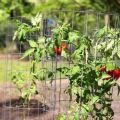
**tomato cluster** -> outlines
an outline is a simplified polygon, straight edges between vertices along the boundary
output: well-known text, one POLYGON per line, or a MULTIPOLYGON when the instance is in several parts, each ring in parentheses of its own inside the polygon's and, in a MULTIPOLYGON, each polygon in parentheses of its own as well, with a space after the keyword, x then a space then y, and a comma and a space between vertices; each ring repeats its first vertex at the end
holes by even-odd
POLYGON ((54 50, 56 54, 56 55, 60 56, 62 52, 62 49, 67 49, 68 47, 66 43, 64 42, 62 42, 60 46, 54 46, 54 50))
POLYGON ((112 78, 117 80, 118 79, 120 78, 120 70, 118 69, 113 69, 115 70, 111 70, 107 71, 107 75, 108 73, 112 78))
POLYGON ((68 47, 66 43, 64 41, 63 43, 62 41, 61 46, 63 49, 67 49, 68 47))
POLYGON ((63 48, 59 47, 55 46, 54 49, 54 50, 56 54, 57 55, 61 55, 62 49, 63 48))
POLYGON ((113 70, 110 70, 106 71, 106 66, 103 66, 99 68, 100 73, 101 72, 105 72, 109 75, 111 76, 104 79, 107 80, 109 80, 111 77, 116 80, 118 80, 120 77, 120 70, 117 68, 113 70))

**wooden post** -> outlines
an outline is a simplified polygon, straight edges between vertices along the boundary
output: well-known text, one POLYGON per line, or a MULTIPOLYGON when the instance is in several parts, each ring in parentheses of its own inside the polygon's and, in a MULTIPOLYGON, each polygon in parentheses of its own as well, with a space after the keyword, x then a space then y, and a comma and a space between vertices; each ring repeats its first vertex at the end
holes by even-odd
POLYGON ((110 18, 109 14, 105 14, 104 18, 105 20, 105 26, 108 27, 110 26, 110 18))

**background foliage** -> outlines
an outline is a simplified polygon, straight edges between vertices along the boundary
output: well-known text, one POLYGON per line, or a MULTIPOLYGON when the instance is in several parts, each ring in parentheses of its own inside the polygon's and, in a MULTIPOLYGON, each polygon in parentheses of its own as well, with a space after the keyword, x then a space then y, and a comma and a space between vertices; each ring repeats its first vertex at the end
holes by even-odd
MULTIPOLYGON (((6 37, 7 35, 8 34, 12 36, 12 35, 11 31, 9 34, 8 29, 12 29, 11 26, 13 26, 13 22, 14 23, 11 18, 21 16, 23 20, 28 22, 30 20, 31 16, 35 15, 40 12, 41 13, 50 11, 55 10, 75 10, 73 11, 90 10, 102 12, 111 13, 117 12, 118 14, 120 10, 120 0, 81 0, 0 0, 0 39, 0 48, 4 48, 10 45, 8 44, 11 43, 11 37, 10 39, 6 37)), ((74 24, 75 29, 78 28, 83 27, 79 30, 81 31, 83 28, 84 24, 83 24, 86 17, 80 16, 80 14, 76 14, 76 19, 74 20, 76 24, 74 24)), ((67 21, 71 21, 72 17, 70 13, 63 13, 59 15, 59 13, 55 11, 54 16, 58 17, 58 16, 66 20, 67 21)), ((94 22, 95 24, 91 25, 94 26, 95 26, 96 23, 95 23, 96 19, 97 19, 95 15, 90 15, 92 16, 89 16, 90 21, 88 22, 94 22)), ((108 21, 108 18, 110 18, 110 21, 113 21, 114 18, 110 16, 108 16, 106 21, 108 21)), ((111 24, 114 23, 112 22, 111 22, 111 24)), ((49 15, 51 14, 50 12, 49 15)), ((19 19, 21 18, 16 18, 19 19)))

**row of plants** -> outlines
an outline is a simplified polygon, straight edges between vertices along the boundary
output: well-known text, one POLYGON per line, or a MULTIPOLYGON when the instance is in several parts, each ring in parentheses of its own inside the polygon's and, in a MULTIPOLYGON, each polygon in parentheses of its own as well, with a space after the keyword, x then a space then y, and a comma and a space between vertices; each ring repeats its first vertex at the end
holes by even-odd
MULTIPOLYGON (((118 90, 118 94, 119 96, 120 88, 118 81, 120 77, 120 39, 119 37, 120 33, 118 29, 111 28, 107 27, 102 28, 98 30, 93 33, 92 38, 88 35, 81 35, 78 31, 73 29, 70 24, 59 22, 56 23, 56 28, 52 29, 52 33, 50 37, 45 37, 38 34, 42 32, 42 25, 41 27, 42 19, 42 15, 38 16, 31 20, 31 24, 22 23, 18 22, 18 28, 14 35, 14 40, 17 40, 23 44, 29 44, 28 50, 26 50, 21 60, 28 56, 31 58, 30 71, 29 69, 30 75, 30 80, 25 80, 23 74, 23 73, 18 72, 13 75, 12 80, 18 89, 21 94, 21 98, 23 103, 27 102, 31 99, 33 95, 39 94, 37 87, 37 81, 42 81, 47 79, 51 82, 52 79, 57 72, 59 72, 67 77, 69 81, 69 85, 65 92, 70 95, 70 100, 74 103, 68 112, 69 112, 69 120, 77 120, 82 119, 87 120, 90 116, 94 119, 101 119, 99 120, 108 119, 113 119, 114 113, 112 107, 111 109, 111 104, 113 100, 112 95, 112 89, 115 85, 118 90), (57 71, 50 71, 50 69, 44 68, 37 69, 37 65, 43 60, 41 59, 46 59, 46 55, 51 59, 57 59, 58 56, 63 57, 68 61, 72 62, 74 64, 70 67, 61 67, 57 68, 57 71), (35 38, 28 37, 32 34, 36 34, 39 35, 35 38), (26 82, 30 81, 29 82, 29 87, 27 88, 24 87, 26 82)), ((57 120, 66 120, 66 114, 61 114, 57 116, 57 120)))

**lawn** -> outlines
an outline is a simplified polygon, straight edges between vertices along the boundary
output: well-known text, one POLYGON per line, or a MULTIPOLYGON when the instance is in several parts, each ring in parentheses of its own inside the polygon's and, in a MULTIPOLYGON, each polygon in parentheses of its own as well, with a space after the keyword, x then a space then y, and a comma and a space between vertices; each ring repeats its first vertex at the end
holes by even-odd
POLYGON ((18 71, 23 71, 27 72, 29 68, 29 62, 24 61, 10 60, 9 60, 4 59, 0 60, 0 83, 3 82, 11 81, 10 80, 13 72, 18 71))
MULTIPOLYGON (((18 71, 26 73, 25 74, 25 76, 27 80, 30 76, 29 71, 30 65, 30 61, 24 61, 16 60, 12 59, 14 60, 9 59, 11 60, 7 59, 9 60, 3 59, 1 59, 0 62, 0 83, 6 82, 11 80, 11 77, 13 73, 18 71)), ((64 66, 68 65, 68 62, 63 61, 59 61, 58 60, 57 65, 55 61, 54 62, 50 61, 45 61, 47 62, 39 63, 36 65, 38 70, 39 69, 42 67, 48 68, 49 70, 53 70, 51 69, 55 70, 56 67, 64 66)), ((62 76, 58 73, 56 74, 57 78, 64 77, 62 74, 62 76)))

